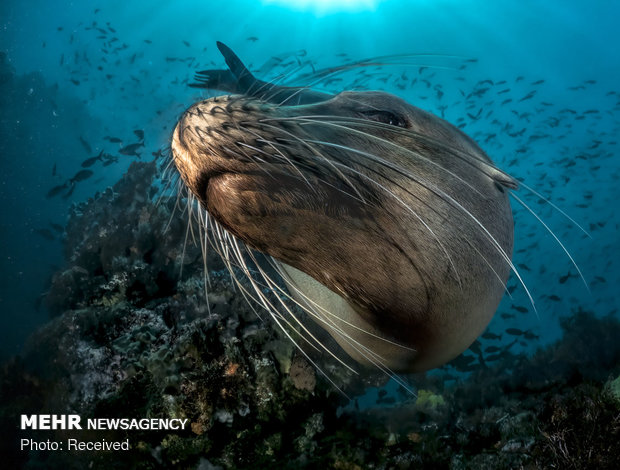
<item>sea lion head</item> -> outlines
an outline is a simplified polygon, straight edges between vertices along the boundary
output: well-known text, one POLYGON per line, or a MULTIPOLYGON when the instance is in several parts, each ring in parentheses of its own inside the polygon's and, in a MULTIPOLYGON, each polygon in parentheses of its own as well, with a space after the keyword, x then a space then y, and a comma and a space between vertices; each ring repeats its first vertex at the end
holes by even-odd
POLYGON ((345 92, 307 104, 293 105, 246 94, 215 97, 192 105, 181 117, 172 135, 172 157, 187 188, 220 226, 248 246, 277 259, 294 298, 307 307, 350 356, 362 363, 375 363, 395 371, 420 371, 441 365, 464 351, 487 326, 502 296, 511 265, 514 225, 506 191, 516 183, 496 167, 475 142, 449 123, 385 92, 345 92))

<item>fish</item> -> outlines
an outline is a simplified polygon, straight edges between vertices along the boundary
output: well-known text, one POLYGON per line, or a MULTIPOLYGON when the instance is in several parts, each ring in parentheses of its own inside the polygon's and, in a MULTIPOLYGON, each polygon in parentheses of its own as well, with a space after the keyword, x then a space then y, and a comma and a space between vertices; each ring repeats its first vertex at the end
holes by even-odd
POLYGON ((482 335, 482 338, 492 340, 501 340, 502 335, 498 335, 494 333, 491 332, 487 332, 482 335))
POLYGON ((500 314, 501 318, 505 319, 512 319, 516 318, 516 315, 512 314, 504 313, 502 313, 500 314))
POLYGON ((520 336, 525 334, 525 332, 519 329, 515 328, 508 328, 505 330, 507 334, 514 336, 520 336))
POLYGON ((532 98, 533 98, 536 93, 536 91, 532 91, 517 101, 519 101, 520 102, 528 100, 532 98))
POLYGON ((64 231, 64 227, 59 224, 58 224, 52 222, 51 221, 49 225, 58 233, 63 233, 64 231))
POLYGON ((63 200, 67 200, 73 193, 74 190, 76 186, 75 182, 73 182, 72 181, 71 186, 68 192, 62 196, 63 200))
POLYGON ((187 41, 183 40, 182 43, 187 47, 191 47, 190 43, 187 41))
POLYGON ((45 229, 35 229, 34 232, 35 233, 45 239, 51 241, 55 239, 55 237, 53 233, 48 229, 43 228, 45 229))
POLYGON ((525 313, 529 311, 528 310, 526 307, 511 305, 511 308, 521 313, 525 313))
POLYGON ((475 342, 470 345, 469 350, 478 355, 482 354, 481 347, 480 343, 477 339, 475 342))
POLYGON ((258 37, 252 36, 245 39, 252 42, 256 42, 258 39, 258 37))
POLYGON ((105 136, 104 139, 107 140, 112 143, 122 143, 122 141, 120 138, 108 136, 105 136))
POLYGON ((56 176, 57 172, 57 165, 55 162, 52 169, 52 176, 56 176))
POLYGON ((133 132, 142 142, 144 139, 144 131, 139 129, 138 130, 134 130, 133 132))
POLYGON ((88 154, 92 153, 92 148, 90 144, 81 136, 80 135, 79 139, 83 147, 86 151, 88 154))
POLYGON ((98 161, 102 160, 103 150, 97 155, 97 156, 89 158, 83 161, 81 165, 84 169, 91 166, 98 161))
POLYGON ((487 353, 493 353, 501 351, 501 348, 497 346, 490 346, 486 348, 483 350, 487 353))
POLYGON ((143 147, 145 146, 144 142, 140 142, 136 143, 130 144, 120 149, 119 152, 120 153, 124 155, 140 157, 140 156, 137 152, 137 151, 139 147, 143 147))
POLYGON ((475 357, 470 355, 462 354, 451 361, 449 364, 456 368, 456 369, 461 371, 466 372, 471 363, 475 361, 475 357))
POLYGON ((66 181, 64 184, 58 185, 54 187, 49 190, 46 196, 47 200, 58 195, 64 190, 68 187, 68 183, 66 181))
POLYGON ((77 182, 83 181, 87 179, 93 175, 93 171, 89 170, 80 170, 68 181, 72 184, 74 184, 77 182))
POLYGON ((103 163, 103 166, 106 167, 114 163, 117 163, 118 161, 118 157, 112 155, 106 154, 105 156, 106 158, 103 163))
POLYGON ((501 359, 504 355, 503 353, 499 353, 491 355, 490 355, 485 358, 486 361, 491 362, 501 359))

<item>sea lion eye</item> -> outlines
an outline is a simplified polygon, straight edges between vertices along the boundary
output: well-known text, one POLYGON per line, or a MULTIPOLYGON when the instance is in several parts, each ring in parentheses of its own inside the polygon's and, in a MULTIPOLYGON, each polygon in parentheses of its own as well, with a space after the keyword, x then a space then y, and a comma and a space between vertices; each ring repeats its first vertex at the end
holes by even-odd
POLYGON ((360 114, 364 117, 370 120, 380 122, 382 123, 404 128, 408 127, 407 122, 405 118, 394 113, 389 111, 372 110, 370 111, 362 111, 360 114))

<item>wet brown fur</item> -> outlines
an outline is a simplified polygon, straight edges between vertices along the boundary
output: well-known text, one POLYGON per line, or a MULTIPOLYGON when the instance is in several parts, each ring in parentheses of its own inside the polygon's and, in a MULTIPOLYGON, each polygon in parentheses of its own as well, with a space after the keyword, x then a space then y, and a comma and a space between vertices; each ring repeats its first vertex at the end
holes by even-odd
POLYGON ((245 244, 303 272, 346 300, 360 319, 360 325, 370 326, 378 335, 415 350, 391 346, 387 342, 371 341, 362 333, 346 329, 359 342, 371 345, 392 370, 417 371, 439 366, 464 351, 487 326, 503 294, 510 267, 484 229, 488 230, 509 259, 513 243, 513 223, 504 176, 471 139, 447 122, 384 92, 344 92, 325 102, 303 106, 279 106, 240 96, 218 97, 195 104, 185 112, 174 131, 172 146, 174 161, 185 184, 218 223, 245 244), (365 119, 375 111, 389 111, 405 120, 399 128, 365 119))

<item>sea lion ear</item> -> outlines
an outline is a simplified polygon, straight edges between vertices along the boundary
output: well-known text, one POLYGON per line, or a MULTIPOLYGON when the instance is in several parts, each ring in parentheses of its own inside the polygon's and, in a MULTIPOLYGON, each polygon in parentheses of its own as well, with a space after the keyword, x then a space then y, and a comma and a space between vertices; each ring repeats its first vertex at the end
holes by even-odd
POLYGON ((503 187, 510 189, 518 189, 519 185, 519 182, 508 174, 497 168, 493 167, 489 169, 489 174, 497 184, 503 187))

